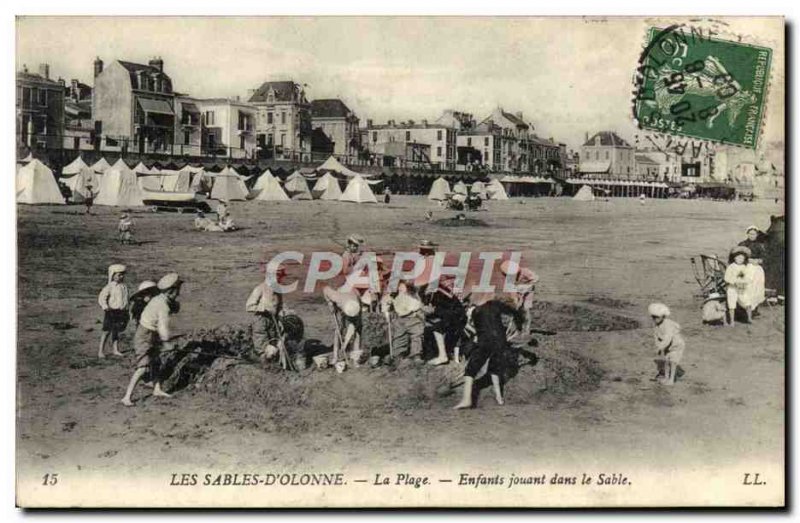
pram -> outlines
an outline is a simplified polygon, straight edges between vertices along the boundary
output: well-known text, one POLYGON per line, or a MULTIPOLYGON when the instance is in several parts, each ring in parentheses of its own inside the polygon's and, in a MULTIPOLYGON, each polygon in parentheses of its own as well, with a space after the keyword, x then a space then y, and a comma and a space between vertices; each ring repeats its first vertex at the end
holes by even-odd
POLYGON ((708 255, 702 254, 697 257, 691 257, 690 260, 695 278, 701 288, 701 292, 704 298, 713 293, 718 293, 725 296, 726 288, 726 284, 724 278, 726 268, 726 264, 716 255, 708 255))

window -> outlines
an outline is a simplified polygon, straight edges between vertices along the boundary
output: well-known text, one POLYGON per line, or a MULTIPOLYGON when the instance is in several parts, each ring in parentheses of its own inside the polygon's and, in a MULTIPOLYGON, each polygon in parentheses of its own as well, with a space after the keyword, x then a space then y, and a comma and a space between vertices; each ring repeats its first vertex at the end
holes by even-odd
POLYGON ((489 145, 489 137, 485 137, 484 140, 484 145, 487 146, 489 145))
POLYGON ((442 140, 442 130, 438 130, 437 133, 437 140, 440 141, 442 140))
POLYGON ((281 115, 281 123, 284 124, 286 123, 286 112, 282 112, 281 115))
MULTIPOLYGON (((281 133, 280 138, 280 144, 282 147, 285 146, 286 139, 286 135, 285 133, 281 133)), ((283 114, 285 114, 284 112, 283 114)))
POLYGON ((272 133, 269 133, 267 136, 267 144, 268 146, 272 146, 274 142, 274 138, 272 133))
POLYGON ((273 124, 273 114, 272 112, 268 112, 267 115, 267 123, 269 124, 273 124))
POLYGON ((26 87, 24 87, 22 91, 22 103, 23 107, 27 107, 31 105, 31 89, 26 87))
POLYGON ((240 138, 240 149, 244 150, 245 148, 245 135, 241 135, 240 138))
POLYGON ((467 139, 467 146, 470 147, 472 146, 472 139, 473 138, 469 137, 467 139))
POLYGON ((191 135, 191 131, 187 129, 185 130, 184 131, 184 144, 189 144, 190 142, 191 135))
POLYGON ((207 126, 211 126, 215 125, 215 118, 214 111, 206 111, 204 114, 204 121, 207 126))
POLYGON ((39 92, 39 101, 40 105, 47 105, 47 90, 42 88, 39 92))
POLYGON ((440 146, 438 147, 437 148, 437 156, 441 157, 442 155, 442 147, 440 146))
POLYGON ((372 136, 374 144, 375 143, 377 142, 377 138, 378 138, 377 132, 373 131, 372 136))
POLYGON ((609 160, 609 151, 606 151, 605 154, 605 159, 608 160, 609 160))
POLYGON ((407 141, 411 141, 411 133, 410 131, 406 131, 405 134, 405 140, 407 141))

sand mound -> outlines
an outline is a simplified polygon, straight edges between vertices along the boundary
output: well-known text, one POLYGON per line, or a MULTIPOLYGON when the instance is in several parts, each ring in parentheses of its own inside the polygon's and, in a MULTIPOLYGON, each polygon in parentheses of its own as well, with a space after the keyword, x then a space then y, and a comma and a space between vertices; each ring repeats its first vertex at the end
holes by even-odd
MULTIPOLYGON (((243 400, 252 406, 279 407, 310 407, 315 409, 360 408, 394 409, 427 408, 451 402, 447 396, 460 389, 464 364, 451 364, 437 367, 400 360, 391 366, 350 368, 340 375, 331 368, 320 370, 309 369, 298 372, 282 372, 273 367, 268 368, 231 359, 221 358, 214 362, 197 385, 197 389, 232 400, 243 400)), ((602 373, 596 362, 570 350, 556 350, 554 340, 544 340, 537 346, 514 347, 506 378, 505 393, 508 401, 524 403, 538 401, 545 397, 556 399, 596 388, 602 373)))
POLYGON ((488 227, 489 225, 482 220, 473 218, 463 217, 462 218, 456 217, 451 218, 445 218, 436 220, 432 222, 435 225, 447 227, 488 227))

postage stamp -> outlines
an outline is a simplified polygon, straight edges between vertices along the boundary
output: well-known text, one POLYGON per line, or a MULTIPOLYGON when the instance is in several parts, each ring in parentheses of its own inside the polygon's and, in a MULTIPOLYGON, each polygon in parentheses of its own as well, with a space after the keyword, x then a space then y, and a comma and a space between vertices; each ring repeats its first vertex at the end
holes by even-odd
POLYGON ((648 43, 639 60, 634 105, 634 116, 641 128, 754 149, 757 145, 765 112, 767 89, 772 59, 772 50, 768 48, 714 37, 715 32, 683 25, 676 25, 664 28, 651 27, 648 31, 648 43))

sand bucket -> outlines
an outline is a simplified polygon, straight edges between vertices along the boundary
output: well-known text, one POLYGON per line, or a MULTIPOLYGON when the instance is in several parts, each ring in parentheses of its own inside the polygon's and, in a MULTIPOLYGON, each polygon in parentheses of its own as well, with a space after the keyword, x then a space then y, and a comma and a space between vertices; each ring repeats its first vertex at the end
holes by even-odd
POLYGON ((327 368, 329 363, 328 356, 323 354, 324 355, 318 355, 313 357, 313 361, 315 365, 318 370, 323 370, 327 368))
POLYGON ((374 355, 369 358, 369 364, 371 368, 375 368, 379 366, 380 364, 380 356, 374 355))
POLYGON ((334 364, 334 365, 336 372, 340 374, 342 373, 346 370, 347 366, 347 365, 346 361, 342 360, 338 361, 334 364))

